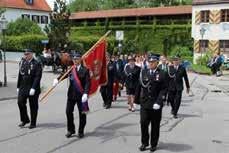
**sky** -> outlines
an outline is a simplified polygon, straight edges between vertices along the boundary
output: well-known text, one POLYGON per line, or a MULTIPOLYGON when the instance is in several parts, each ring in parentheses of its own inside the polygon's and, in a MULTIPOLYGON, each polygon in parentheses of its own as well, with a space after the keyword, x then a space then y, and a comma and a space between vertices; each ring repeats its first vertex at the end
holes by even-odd
MULTIPOLYGON (((46 0, 50 7, 53 9, 54 1, 56 0, 46 0)), ((68 2, 69 2, 69 0, 65 0, 68 2)))

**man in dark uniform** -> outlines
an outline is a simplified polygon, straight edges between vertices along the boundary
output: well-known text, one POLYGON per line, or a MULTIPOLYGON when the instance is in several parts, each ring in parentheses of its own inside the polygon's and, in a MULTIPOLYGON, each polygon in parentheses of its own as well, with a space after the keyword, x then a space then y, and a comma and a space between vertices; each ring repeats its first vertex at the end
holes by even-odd
POLYGON ((186 85, 187 91, 188 94, 190 90, 190 87, 188 77, 186 70, 180 63, 180 58, 179 56, 175 56, 174 58, 173 56, 173 65, 171 66, 169 66, 169 73, 168 71, 169 77, 169 85, 168 89, 169 91, 168 96, 168 100, 171 105, 172 108, 171 113, 175 119, 176 117, 177 119, 177 115, 181 102, 182 94, 183 88, 184 90, 183 83, 183 78, 184 80, 186 85))
POLYGON ((41 91, 40 87, 40 83, 42 75, 42 68, 40 64, 33 58, 33 54, 32 50, 28 49, 26 49, 23 57, 19 65, 20 66, 17 84, 18 100, 18 105, 20 113, 21 123, 20 125, 19 123, 19 127, 23 127, 28 123, 30 122, 30 124, 29 128, 32 129, 36 127, 38 110, 38 99, 41 91), (27 109, 26 102, 27 104, 27 99, 29 99, 31 121, 31 123, 27 113, 27 109))
POLYGON ((135 58, 132 56, 131 56, 128 58, 129 62, 125 67, 124 69, 124 73, 126 78, 125 82, 126 88, 126 92, 128 97, 129 111, 130 111, 134 112, 135 110, 134 106, 135 94, 136 88, 138 84, 140 71, 141 71, 141 68, 136 65, 135 64, 135 58))
POLYGON ((123 73, 124 67, 123 63, 119 56, 120 55, 116 55, 115 57, 115 61, 116 71, 117 72, 116 75, 113 88, 113 99, 114 101, 117 100, 117 95, 121 96, 121 93, 120 86, 118 85, 122 84, 123 77, 123 73))
POLYGON ((158 66, 159 69, 163 72, 164 72, 165 78, 166 87, 165 94, 163 97, 163 102, 165 105, 166 101, 168 106, 169 106, 169 102, 167 101, 168 89, 169 82, 168 69, 168 62, 166 57, 164 56, 160 56, 160 62, 161 62, 158 66))
POLYGON ((158 144, 160 129, 160 124, 162 116, 163 96, 164 96, 165 82, 164 74, 161 70, 157 68, 158 63, 158 59, 159 60, 157 56, 153 56, 151 55, 148 60, 149 64, 147 69, 142 69, 141 73, 140 74, 139 84, 138 88, 140 88, 138 95, 138 100, 141 105, 140 115, 141 131, 141 141, 142 145, 139 147, 140 151, 145 151, 147 146, 149 146, 149 137, 151 138, 150 143, 151 145, 151 149, 150 147, 151 153, 155 151, 158 144), (149 135, 149 124, 151 124, 151 137, 149 135))
MULTIPOLYGON (((67 120, 67 131, 66 137, 69 138, 75 133, 74 114, 73 115, 74 109, 76 103, 78 108, 79 114, 79 120, 78 137, 83 139, 84 135, 84 131, 86 124, 86 115, 83 111, 83 103, 87 102, 88 100, 88 95, 90 88, 90 76, 89 71, 82 63, 81 59, 81 55, 78 53, 74 53, 72 56, 74 64, 72 70, 69 74, 70 84, 68 89, 67 100, 66 112, 67 120), (78 80, 79 82, 76 81, 78 80)), ((54 79, 53 86, 57 85, 61 76, 57 78, 59 79, 54 79)), ((68 76, 64 77, 67 78, 68 76)))
POLYGON ((101 86, 100 90, 104 103, 103 105, 105 109, 109 109, 111 106, 111 105, 113 98, 113 86, 116 73, 116 67, 115 63, 111 60, 111 57, 108 53, 106 57, 107 59, 107 63, 108 77, 108 81, 106 85, 102 86, 101 86))

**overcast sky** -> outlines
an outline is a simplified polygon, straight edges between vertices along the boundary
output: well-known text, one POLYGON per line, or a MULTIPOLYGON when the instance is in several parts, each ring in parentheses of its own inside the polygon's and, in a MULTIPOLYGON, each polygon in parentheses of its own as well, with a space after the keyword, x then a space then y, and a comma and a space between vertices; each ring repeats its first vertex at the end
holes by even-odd
MULTIPOLYGON (((46 0, 51 8, 53 8, 54 2, 56 0, 46 0)), ((69 2, 69 0, 65 0, 68 2, 69 2)))

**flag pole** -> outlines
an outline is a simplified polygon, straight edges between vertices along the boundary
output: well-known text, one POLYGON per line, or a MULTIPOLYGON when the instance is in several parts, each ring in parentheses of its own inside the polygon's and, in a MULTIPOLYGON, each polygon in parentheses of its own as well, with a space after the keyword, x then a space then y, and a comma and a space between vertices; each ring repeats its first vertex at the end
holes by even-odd
MULTIPOLYGON (((83 58, 93 50, 97 45, 109 35, 112 31, 113 30, 109 30, 106 34, 99 39, 87 52, 82 56, 83 58)), ((49 94, 50 96, 50 93, 54 90, 56 86, 51 87, 41 98, 40 101, 41 103, 49 94)), ((66 76, 67 75, 70 73, 73 67, 72 65, 67 72, 62 75, 58 82, 58 85, 62 80, 63 82, 63 80, 66 76)))
MULTIPOLYGON (((45 94, 44 94, 40 100, 40 102, 41 102, 53 91, 56 86, 51 87, 45 94)), ((60 79, 58 81, 58 85, 62 80, 63 82, 63 80, 66 76, 67 75, 70 73, 73 67, 72 65, 70 69, 69 67, 69 69, 66 73, 62 75, 60 79)), ((44 101, 44 103, 45 103, 45 102, 44 101)))
POLYGON ((97 45, 109 35, 112 31, 113 30, 109 30, 106 34, 99 39, 88 51, 83 55, 83 57, 87 56, 97 45))

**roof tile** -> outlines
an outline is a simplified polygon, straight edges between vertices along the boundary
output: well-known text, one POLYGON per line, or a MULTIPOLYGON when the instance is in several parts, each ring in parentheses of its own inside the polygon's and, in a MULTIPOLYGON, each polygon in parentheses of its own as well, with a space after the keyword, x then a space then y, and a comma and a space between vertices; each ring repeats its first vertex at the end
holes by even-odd
POLYGON ((51 12, 51 9, 47 3, 46 0, 34 0, 33 4, 32 5, 26 4, 25 0, 0 0, 0 7, 11 8, 15 8, 24 9, 33 10, 44 11, 51 12))

